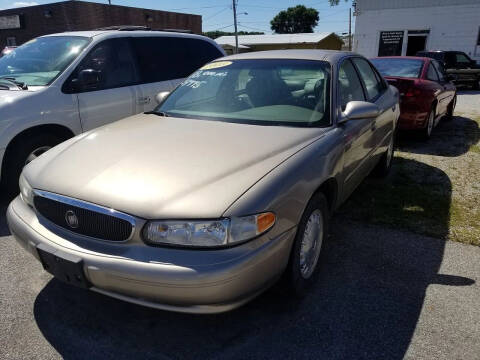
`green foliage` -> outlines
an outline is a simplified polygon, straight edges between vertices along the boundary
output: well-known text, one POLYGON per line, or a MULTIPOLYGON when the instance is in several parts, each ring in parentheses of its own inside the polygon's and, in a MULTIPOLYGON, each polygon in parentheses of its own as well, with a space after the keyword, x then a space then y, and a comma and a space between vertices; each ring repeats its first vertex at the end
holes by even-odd
MULTIPOLYGON (((203 32, 203 35, 208 37, 212 39, 215 39, 221 36, 229 36, 234 35, 234 32, 229 32, 221 31, 215 30, 217 31, 211 31, 203 32)), ((244 31, 240 31, 239 30, 238 35, 262 35, 265 33, 263 32, 252 32, 244 31)))
POLYGON ((286 33, 312 33, 319 20, 319 14, 317 10, 313 8, 308 8, 303 5, 297 5, 297 6, 289 8, 278 13, 271 22, 271 29, 277 33, 283 34, 286 33))

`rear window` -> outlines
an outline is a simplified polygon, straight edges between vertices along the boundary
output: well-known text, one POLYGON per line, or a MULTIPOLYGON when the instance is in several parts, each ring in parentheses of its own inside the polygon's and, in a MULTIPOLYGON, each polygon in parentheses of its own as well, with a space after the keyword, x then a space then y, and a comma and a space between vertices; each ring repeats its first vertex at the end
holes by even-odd
POLYGON ((200 39, 167 36, 163 37, 136 37, 132 39, 134 49, 137 55, 141 79, 143 83, 155 82, 183 78, 187 77, 200 67, 213 60, 224 55, 214 45, 209 42, 200 39))
POLYGON ((402 77, 409 78, 418 78, 421 73, 423 65, 423 61, 416 59, 387 58, 378 58, 370 60, 380 73, 384 76, 402 77))
POLYGON ((421 57, 426 57, 438 60, 439 61, 443 61, 445 54, 446 53, 440 52, 417 52, 416 56, 421 57))

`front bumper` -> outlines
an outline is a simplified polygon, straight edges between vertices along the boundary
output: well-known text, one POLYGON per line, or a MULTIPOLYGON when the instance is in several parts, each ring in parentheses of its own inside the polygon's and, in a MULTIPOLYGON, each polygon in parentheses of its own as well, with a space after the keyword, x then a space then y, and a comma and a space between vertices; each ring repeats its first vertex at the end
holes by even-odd
POLYGON ((219 313, 239 307, 269 287, 283 272, 288 262, 290 250, 295 234, 295 227, 271 240, 267 234, 242 245, 233 248, 212 250, 199 250, 152 247, 143 245, 113 244, 99 244, 94 240, 95 246, 87 247, 88 239, 81 242, 66 239, 65 233, 61 236, 43 225, 33 210, 18 197, 10 204, 7 213, 7 220, 11 233, 22 246, 39 260, 37 246, 42 245, 82 259, 85 276, 92 285, 91 290, 126 301, 142 305, 166 310, 193 313, 219 313), (124 255, 132 252, 121 251, 130 246, 136 246, 135 257, 124 255))

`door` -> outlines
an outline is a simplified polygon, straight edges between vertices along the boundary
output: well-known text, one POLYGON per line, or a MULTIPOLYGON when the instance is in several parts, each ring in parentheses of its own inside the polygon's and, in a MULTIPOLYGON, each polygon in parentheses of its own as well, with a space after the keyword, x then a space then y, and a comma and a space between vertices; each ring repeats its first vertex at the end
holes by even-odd
POLYGON ((144 111, 151 111, 157 104, 154 97, 160 92, 165 91, 171 91, 183 81, 187 77, 208 62, 223 55, 218 49, 209 42, 199 39, 170 35, 172 36, 140 37, 136 37, 132 38, 133 48, 136 54, 140 70, 141 86, 144 111))
POLYGON ((390 139, 394 130, 395 118, 398 112, 396 101, 393 96, 383 96, 388 88, 388 86, 378 73, 367 60, 360 58, 354 58, 353 61, 357 69, 366 92, 367 101, 374 103, 380 108, 380 114, 373 120, 372 129, 372 146, 373 150, 370 163, 371 169, 376 164, 378 159, 376 155, 382 154, 390 143, 390 139))
MULTIPOLYGON (((372 137, 372 127, 374 123, 374 119, 363 119, 361 120, 348 120, 340 125, 343 131, 344 147, 344 159, 343 178, 344 196, 341 201, 345 200, 359 184, 367 174, 368 168, 366 161, 373 148, 372 137)), ((350 101, 366 101, 366 97, 359 77, 350 59, 346 59, 340 66, 338 76, 338 89, 337 112, 343 112, 350 101)))
POLYGON ((73 73, 70 80, 75 79, 81 70, 92 70, 98 74, 98 82, 94 84, 79 89, 77 93, 79 114, 84 132, 94 128, 138 113, 143 110, 143 106, 137 105, 137 98, 142 96, 137 85, 138 78, 134 61, 128 40, 124 38, 117 38, 103 41, 93 48, 73 73))
POLYGON ((425 50, 426 40, 427 40, 427 36, 408 36, 408 40, 407 47, 406 56, 416 56, 417 52, 425 50))

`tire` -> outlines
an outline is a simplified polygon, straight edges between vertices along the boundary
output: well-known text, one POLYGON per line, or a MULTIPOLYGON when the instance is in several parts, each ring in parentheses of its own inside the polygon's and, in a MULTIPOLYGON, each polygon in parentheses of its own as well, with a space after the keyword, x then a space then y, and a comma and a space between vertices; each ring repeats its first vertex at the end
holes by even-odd
POLYGON ((318 275, 318 266, 322 245, 326 238, 328 233, 329 217, 328 203, 325 197, 322 193, 316 193, 310 200, 303 214, 299 224, 292 249, 288 266, 284 275, 285 285, 290 293, 297 297, 303 297, 315 281, 318 275), (313 246, 310 250, 310 256, 306 256, 305 252, 309 245, 313 246), (311 237, 312 232, 318 233, 319 237, 315 236, 311 237), (315 241, 312 245, 312 240, 315 241))
POLYGON ((422 129, 422 136, 424 140, 429 140, 433 131, 433 129, 435 125, 435 108, 433 105, 427 117, 427 123, 424 129, 422 129))
POLYGON ((457 99, 457 95, 456 94, 449 104, 447 108, 447 110, 446 114, 445 119, 450 120, 454 119, 453 118, 455 108, 457 99))
POLYGON ((394 133, 392 136, 389 144, 386 151, 384 153, 375 168, 373 169, 372 174, 373 177, 382 178, 386 177, 389 173, 391 169, 394 157, 395 143, 396 134, 394 133))
POLYGON ((5 154, 4 163, 2 169, 2 186, 7 197, 13 197, 19 193, 18 180, 24 166, 49 149, 60 143, 64 140, 53 134, 36 134, 29 136, 25 136, 18 140, 8 148, 5 154))
POLYGON ((480 80, 477 80, 477 81, 473 83, 472 88, 474 90, 480 90, 480 80))

